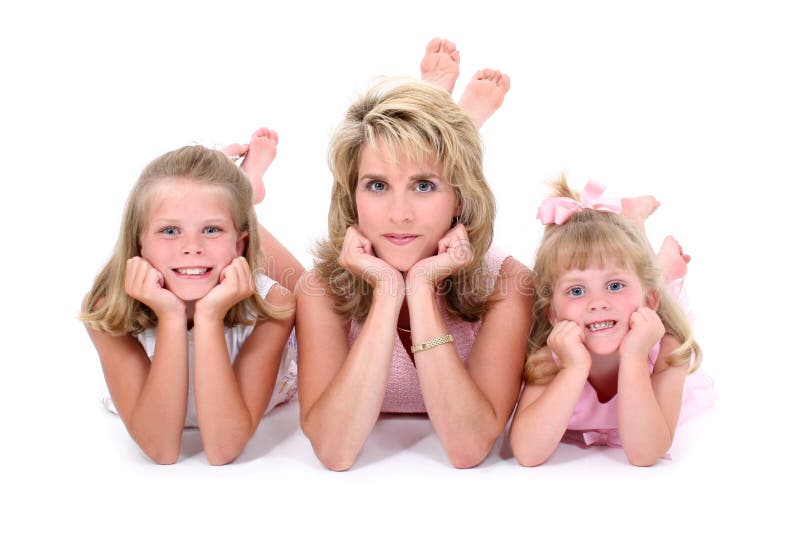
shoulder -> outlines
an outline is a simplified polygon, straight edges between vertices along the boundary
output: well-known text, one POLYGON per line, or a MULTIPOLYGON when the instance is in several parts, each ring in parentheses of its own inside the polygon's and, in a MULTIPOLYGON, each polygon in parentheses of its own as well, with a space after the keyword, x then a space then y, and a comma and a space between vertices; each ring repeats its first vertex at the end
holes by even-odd
POLYGON ((689 365, 687 364, 675 367, 670 365, 668 361, 669 356, 681 345, 681 343, 678 338, 668 332, 662 338, 658 347, 658 353, 655 360, 653 370, 653 374, 657 374, 669 370, 677 370, 683 373, 688 373, 689 365))
POLYGON ((493 290, 493 298, 502 298, 510 296, 515 296, 522 299, 532 299, 533 293, 533 273, 530 269, 514 258, 510 256, 506 256, 500 266, 493 290))
POLYGON ((274 283, 265 296, 265 300, 270 304, 281 307, 288 306, 294 306, 296 300, 294 294, 288 289, 278 283, 274 283))

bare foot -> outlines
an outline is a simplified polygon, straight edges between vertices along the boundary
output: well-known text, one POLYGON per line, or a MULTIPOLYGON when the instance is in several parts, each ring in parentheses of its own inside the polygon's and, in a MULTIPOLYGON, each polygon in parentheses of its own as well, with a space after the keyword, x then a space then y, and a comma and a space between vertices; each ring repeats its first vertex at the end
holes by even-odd
POLYGON ((232 144, 224 147, 220 149, 221 152, 230 158, 236 160, 245 155, 249 149, 249 145, 245 144, 232 144))
POLYGON ((631 221, 645 234, 644 223, 647 218, 660 206, 660 202, 655 197, 648 195, 638 197, 621 199, 622 207, 622 215, 631 221))
POLYGON ((502 104, 505 95, 510 88, 510 77, 496 70, 484 69, 478 71, 472 78, 465 89, 459 104, 472 118, 479 129, 485 122, 502 104))
POLYGON ((657 263, 661 268, 666 282, 671 282, 685 277, 688 270, 688 264, 692 258, 687 254, 685 254, 681 246, 673 236, 667 236, 664 240, 660 249, 657 255, 657 263))
POLYGON ((459 71, 460 55, 454 43, 443 39, 433 38, 428 44, 423 58, 420 65, 421 77, 422 80, 438 86, 452 93, 459 71))
POLYGON ((274 160, 276 155, 278 140, 278 136, 276 132, 266 128, 259 128, 251 137, 248 150, 241 165, 242 169, 251 180, 253 191, 253 200, 254 204, 258 204, 264 199, 265 193, 265 189, 263 181, 263 177, 267 169, 274 160))

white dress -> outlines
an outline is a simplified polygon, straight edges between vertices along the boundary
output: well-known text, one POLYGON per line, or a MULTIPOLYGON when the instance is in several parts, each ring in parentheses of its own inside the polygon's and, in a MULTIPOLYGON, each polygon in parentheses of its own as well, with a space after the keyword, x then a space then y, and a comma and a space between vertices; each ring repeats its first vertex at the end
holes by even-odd
MULTIPOLYGON (((273 391, 265 413, 278 404, 285 402, 293 398, 297 390, 296 380, 297 368, 296 364, 297 356, 297 350, 295 334, 293 330, 283 350, 281 362, 273 391)), ((254 330, 254 325, 236 325, 232 327, 224 327, 224 334, 231 362, 233 363, 239 351, 246 340, 254 330)), ((187 413, 185 421, 185 427, 198 427, 194 393, 193 374, 193 330, 187 330, 189 380, 187 413)), ((156 336, 156 327, 145 330, 137 335, 137 339, 144 349, 148 357, 152 360, 155 352, 156 336)), ((264 275, 256 275, 256 290, 260 296, 265 297, 276 281, 264 275)), ((109 395, 103 398, 104 406, 114 413, 118 413, 109 395)))

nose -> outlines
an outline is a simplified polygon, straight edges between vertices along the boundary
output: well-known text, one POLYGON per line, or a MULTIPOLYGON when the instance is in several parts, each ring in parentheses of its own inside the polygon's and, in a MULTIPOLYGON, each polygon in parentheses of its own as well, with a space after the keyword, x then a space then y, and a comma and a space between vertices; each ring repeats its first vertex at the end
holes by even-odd
POLYGON ((404 223, 412 220, 413 216, 410 201, 405 193, 406 192, 399 192, 392 196, 391 203, 389 207, 389 216, 391 221, 397 223, 404 223))
POLYGON ((592 311, 607 310, 609 307, 608 301, 604 298, 602 294, 594 295, 590 298, 589 303, 589 309, 592 311))
POLYGON ((182 245, 182 253, 185 255, 198 255, 203 253, 202 247, 200 245, 197 240, 191 239, 186 239, 182 245))

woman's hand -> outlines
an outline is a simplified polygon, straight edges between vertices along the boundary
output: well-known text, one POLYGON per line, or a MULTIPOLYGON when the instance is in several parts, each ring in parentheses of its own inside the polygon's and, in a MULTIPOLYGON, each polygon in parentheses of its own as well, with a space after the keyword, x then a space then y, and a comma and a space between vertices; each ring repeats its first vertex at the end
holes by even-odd
POLYGON ((254 283, 251 271, 246 259, 240 256, 233 259, 229 265, 222 269, 220 276, 220 283, 209 291, 203 298, 197 301, 194 314, 201 314, 206 317, 222 320, 230 309, 236 304, 251 296, 254 292, 254 283))
POLYGON ((630 329, 623 339, 620 346, 620 357, 623 358, 627 357, 632 358, 642 357, 646 358, 651 348, 664 337, 665 332, 665 328, 657 312, 647 307, 641 307, 631 315, 629 322, 630 329))
POLYGON ((146 305, 160 318, 171 313, 185 315, 185 304, 175 294, 163 287, 164 281, 163 275, 146 260, 137 256, 127 260, 125 278, 125 290, 128 295, 146 305))
POLYGON ((384 261, 374 255, 371 243, 356 226, 350 226, 347 231, 339 258, 339 264, 352 273, 366 281, 375 291, 386 290, 392 294, 396 293, 401 294, 397 291, 405 286, 401 273, 384 261))
POLYGON ((471 263, 474 259, 474 253, 465 228, 463 224, 459 223, 447 232, 443 238, 439 241, 436 255, 421 260, 410 269, 406 278, 406 288, 414 284, 427 284, 434 286, 440 282, 471 263))
POLYGON ((591 356, 585 345, 585 332, 583 327, 572 321, 564 320, 557 323, 548 337, 547 344, 550 349, 556 354, 561 362, 561 368, 579 368, 588 371, 591 367, 591 356))

